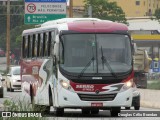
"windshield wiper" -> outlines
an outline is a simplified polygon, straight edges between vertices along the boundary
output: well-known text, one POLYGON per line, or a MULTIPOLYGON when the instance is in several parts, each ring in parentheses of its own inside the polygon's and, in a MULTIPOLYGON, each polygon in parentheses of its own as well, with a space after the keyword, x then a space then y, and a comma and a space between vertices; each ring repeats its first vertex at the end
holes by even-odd
POLYGON ((105 57, 104 55, 103 57, 103 50, 101 45, 101 54, 102 56, 101 56, 103 68, 104 70, 104 63, 105 65, 109 70, 112 75, 116 78, 117 78, 117 76, 113 70, 112 69, 109 63, 108 62, 108 61, 105 57))
POLYGON ((95 59, 93 56, 89 62, 88 62, 84 68, 83 70, 82 68, 82 70, 78 76, 80 79, 81 75, 82 77, 85 71, 91 64, 95 59))

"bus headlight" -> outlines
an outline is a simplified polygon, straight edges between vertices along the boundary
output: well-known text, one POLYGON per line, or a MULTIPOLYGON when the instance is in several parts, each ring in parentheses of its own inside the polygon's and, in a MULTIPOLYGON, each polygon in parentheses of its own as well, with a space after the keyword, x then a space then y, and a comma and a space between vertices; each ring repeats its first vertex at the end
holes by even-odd
POLYGON ((64 81, 65 80, 60 80, 60 83, 63 88, 70 90, 71 88, 71 87, 68 82, 64 81))
POLYGON ((133 87, 133 79, 130 80, 124 83, 123 88, 122 86, 121 92, 127 90, 132 87, 133 87))
POLYGON ((14 80, 13 78, 13 82, 16 82, 15 78, 14 80))
POLYGON ((132 81, 128 81, 127 83, 126 81, 126 85, 128 88, 132 87, 132 83, 133 85, 132 81))

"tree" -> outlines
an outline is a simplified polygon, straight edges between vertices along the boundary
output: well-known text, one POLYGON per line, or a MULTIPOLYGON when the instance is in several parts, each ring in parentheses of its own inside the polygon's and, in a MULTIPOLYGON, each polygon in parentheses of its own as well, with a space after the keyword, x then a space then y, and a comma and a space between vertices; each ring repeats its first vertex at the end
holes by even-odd
POLYGON ((117 6, 117 3, 115 2, 108 2, 108 0, 84 0, 85 6, 85 11, 88 11, 89 6, 92 6, 92 17, 99 18, 101 19, 114 21, 126 24, 128 24, 126 18, 125 19, 125 14, 121 8, 122 7, 117 6))
POLYGON ((160 22, 160 8, 155 10, 155 14, 154 14, 156 21, 157 19, 160 24, 160 22))
MULTIPOLYGON (((16 36, 20 36, 22 33, 22 31, 19 32, 16 28, 17 27, 24 25, 24 1, 11 1, 10 6, 10 28, 11 32, 10 30, 11 49, 13 49, 21 46, 19 45, 21 44, 16 43, 16 36)), ((7 25, 6 27, 7 15, 7 5, 1 5, 0 10, 0 34, 1 32, 0 37, 0 48, 4 49, 5 51, 6 49, 6 29, 7 25)))
MULTIPOLYGON (((32 28, 35 26, 33 25, 20 25, 22 26, 18 26, 14 28, 11 30, 10 43, 10 48, 12 52, 15 48, 19 48, 20 50, 21 46, 22 34, 23 30, 32 28)), ((6 44, 6 33, 2 33, 4 34, 0 35, 0 41, 1 49, 2 47, 5 51, 6 46, 5 48, 6 44)))

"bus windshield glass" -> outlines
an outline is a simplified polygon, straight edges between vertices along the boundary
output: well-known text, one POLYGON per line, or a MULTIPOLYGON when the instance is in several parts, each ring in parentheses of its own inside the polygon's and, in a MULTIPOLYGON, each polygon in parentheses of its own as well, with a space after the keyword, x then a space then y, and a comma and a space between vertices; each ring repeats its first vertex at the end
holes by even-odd
POLYGON ((112 74, 111 72, 118 73, 124 73, 130 71, 132 68, 132 61, 131 46, 130 39, 128 35, 116 34, 69 34, 65 35, 62 35, 60 41, 60 68, 61 68, 65 71, 74 74, 83 73, 83 75, 94 73, 103 75, 112 74))

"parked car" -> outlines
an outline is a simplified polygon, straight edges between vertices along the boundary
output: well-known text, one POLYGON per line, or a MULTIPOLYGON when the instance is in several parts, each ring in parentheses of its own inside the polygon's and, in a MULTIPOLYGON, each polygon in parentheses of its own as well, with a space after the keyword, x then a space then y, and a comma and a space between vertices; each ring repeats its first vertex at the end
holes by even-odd
POLYGON ((0 98, 3 98, 4 94, 3 85, 2 81, 4 81, 4 78, 3 80, 1 73, 0 75, 0 98))
POLYGON ((3 51, 0 47, 0 56, 2 57, 6 56, 5 55, 4 49, 3 51))
POLYGON ((9 72, 6 77, 6 83, 7 91, 15 92, 13 91, 15 90, 21 90, 21 86, 20 73, 20 66, 12 66, 11 68, 10 66, 9 72))

